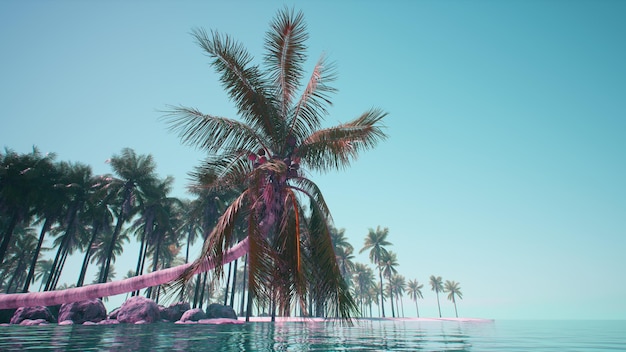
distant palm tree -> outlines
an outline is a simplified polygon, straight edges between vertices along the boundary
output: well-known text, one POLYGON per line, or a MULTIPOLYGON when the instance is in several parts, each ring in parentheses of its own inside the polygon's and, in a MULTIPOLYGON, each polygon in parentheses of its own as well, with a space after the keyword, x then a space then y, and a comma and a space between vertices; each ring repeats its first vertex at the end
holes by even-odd
POLYGON ((213 189, 243 186, 243 190, 235 201, 230 204, 204 245, 202 257, 215 258, 217 275, 223 275, 222 254, 232 243, 235 221, 246 213, 249 243, 249 292, 258 300, 277 301, 279 311, 286 311, 295 299, 305 308, 310 272, 315 269, 315 299, 322 301, 330 315, 349 319, 356 307, 337 265, 329 232, 330 212, 317 185, 307 178, 304 168, 320 172, 346 168, 360 152, 371 148, 386 137, 379 124, 386 114, 376 109, 365 112, 353 121, 334 127, 321 129, 329 104, 329 94, 335 90, 327 84, 333 80, 332 66, 321 58, 300 95, 298 88, 305 71, 307 31, 302 14, 285 9, 279 12, 266 35, 265 71, 250 63, 252 58, 243 47, 228 36, 199 29, 192 31, 195 39, 209 56, 244 122, 203 114, 194 108, 174 107, 167 118, 172 129, 180 134, 183 142, 205 150, 214 155, 205 162, 203 174, 208 175, 203 186, 213 189), (305 220, 303 203, 306 199, 311 219, 305 220), (301 225, 307 225, 304 232, 301 225))
POLYGON ((38 291, 41 291, 45 283, 50 275, 52 270, 53 260, 51 259, 42 259, 37 262, 36 272, 35 270, 34 280, 40 280, 40 286, 38 291))
POLYGON ((387 253, 385 246, 389 246, 393 244, 386 240, 389 233, 388 228, 381 229, 379 225, 375 231, 370 228, 363 247, 358 253, 362 253, 367 250, 369 250, 369 258, 372 263, 375 264, 379 271, 380 287, 380 296, 381 302, 380 306, 382 310, 382 317, 385 317, 384 306, 384 299, 382 275, 382 269, 380 264, 381 257, 387 253))
POLYGON ((423 288, 423 284, 421 284, 416 280, 409 280, 408 283, 407 287, 408 289, 408 293, 412 300, 414 300, 416 307, 417 316, 419 319, 420 315, 419 314, 419 310, 417 300, 419 298, 423 298, 423 296, 421 290, 423 288))
POLYGON ((462 294, 461 289, 458 282, 446 280, 444 290, 444 292, 447 292, 448 294, 447 298, 453 302, 454 304, 456 317, 458 318, 458 314, 457 309, 455 296, 461 299, 462 299, 462 294))
POLYGON ((402 298, 404 293, 406 289, 406 281, 404 276, 397 274, 391 276, 389 281, 389 285, 393 293, 392 297, 395 297, 396 303, 396 310, 399 318, 401 315, 400 313, 402 309, 402 317, 404 317, 403 304, 402 298))
POLYGON ((434 277, 436 276, 432 275, 431 274, 430 279, 431 290, 436 292, 439 312, 439 317, 441 318, 442 317, 440 308, 439 295, 438 297, 439 292, 442 292, 444 288, 443 287, 442 280, 441 276, 434 277))
POLYGON ((395 314, 393 300, 395 292, 393 291, 394 287, 391 282, 394 275, 398 273, 396 268, 399 264, 397 259, 397 255, 391 251, 385 251, 381 257, 379 262, 379 266, 382 270, 382 274, 388 281, 388 285, 390 289, 390 296, 392 312, 392 317, 395 317, 395 314))

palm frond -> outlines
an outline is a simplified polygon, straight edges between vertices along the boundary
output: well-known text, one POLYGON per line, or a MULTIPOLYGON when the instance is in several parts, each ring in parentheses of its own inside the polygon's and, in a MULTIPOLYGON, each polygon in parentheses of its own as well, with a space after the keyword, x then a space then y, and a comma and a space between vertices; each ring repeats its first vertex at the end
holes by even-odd
POLYGON ((303 92, 292 113, 292 120, 290 123, 291 132, 301 141, 320 127, 323 119, 328 112, 327 107, 331 105, 330 94, 336 92, 336 89, 326 84, 336 79, 335 66, 327 61, 323 55, 317 63, 303 92))
POLYGON ((337 169, 342 169, 347 168, 350 164, 351 160, 356 159, 358 155, 361 151, 373 148, 378 142, 383 140, 387 137, 381 126, 377 125, 387 114, 380 109, 373 109, 366 112, 356 119, 350 122, 331 128, 320 130, 315 132, 304 141, 297 154, 302 157, 302 162, 307 164, 311 169, 319 171, 327 171, 332 168, 337 169))
POLYGON ((234 41, 227 35, 222 35, 214 30, 210 35, 202 29, 193 29, 192 34, 198 43, 213 60, 212 65, 221 75, 220 80, 235 103, 241 116, 256 130, 261 131, 272 140, 276 141, 283 124, 280 118, 276 112, 276 108, 273 101, 267 93, 269 85, 265 82, 257 66, 249 66, 252 57, 241 44, 234 41))
POLYGON ((274 84, 275 89, 277 90, 276 95, 280 104, 280 110, 282 118, 286 118, 286 114, 297 89, 301 78, 303 75, 303 70, 302 66, 306 59, 305 51, 306 47, 304 43, 308 38, 306 26, 302 12, 295 13, 285 8, 275 18, 266 34, 265 46, 267 53, 265 56, 265 61, 267 65, 269 77, 274 84))
POLYGON ((204 189, 217 192, 240 187, 245 185, 246 177, 253 169, 247 158, 247 152, 241 151, 234 151, 230 153, 225 153, 219 156, 215 156, 207 157, 201 165, 196 167, 189 174, 192 180, 190 187, 191 190, 196 189, 204 189))
POLYGON ((176 133, 181 139, 183 143, 192 146, 214 153, 222 151, 241 150, 256 150, 262 143, 262 138, 248 125, 239 121, 211 115, 206 115, 195 109, 181 106, 171 106, 169 111, 162 118, 168 124, 169 130, 176 133))
POLYGON ((290 180, 292 184, 290 187, 301 192, 316 203, 316 206, 321 214, 326 219, 330 222, 332 222, 332 217, 329 209, 326 203, 322 193, 318 186, 312 181, 306 178, 295 178, 290 180))

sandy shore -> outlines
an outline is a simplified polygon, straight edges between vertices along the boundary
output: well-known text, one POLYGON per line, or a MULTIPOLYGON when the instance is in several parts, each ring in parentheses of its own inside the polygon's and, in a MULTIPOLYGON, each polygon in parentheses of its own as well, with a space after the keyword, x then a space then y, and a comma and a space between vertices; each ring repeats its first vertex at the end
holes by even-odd
MULTIPOLYGON (((485 323, 489 323, 494 321, 493 319, 473 318, 378 318, 356 318, 355 321, 396 321, 419 322, 434 322, 449 321, 464 322, 485 323)), ((328 319, 320 318, 285 317, 276 317, 275 320, 277 323, 284 322, 324 322, 328 319)), ((250 322, 270 322, 272 318, 268 317, 250 317, 250 322)), ((238 320, 245 321, 245 317, 239 317, 238 320)))

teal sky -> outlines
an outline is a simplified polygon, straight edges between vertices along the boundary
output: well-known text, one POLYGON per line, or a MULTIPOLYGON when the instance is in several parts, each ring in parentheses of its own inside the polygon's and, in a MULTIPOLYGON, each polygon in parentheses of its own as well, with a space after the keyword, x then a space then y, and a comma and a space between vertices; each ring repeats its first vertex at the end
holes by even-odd
MULTIPOLYGON (((0 1, 0 146, 26 153, 35 145, 45 152, 57 152, 57 159, 89 163, 97 175, 112 172, 105 161, 126 146, 155 157, 160 175, 176 177, 176 196, 185 197, 186 175, 204 154, 184 145, 158 120, 168 105, 187 105, 218 116, 237 117, 206 57, 189 34, 193 27, 219 30, 241 41, 261 64, 264 35, 273 16, 284 4, 304 12, 309 27, 309 69, 323 53, 337 64, 339 77, 334 86, 338 88, 327 122, 329 126, 352 119, 373 106, 390 112, 385 124, 390 138, 357 160, 348 170, 312 176, 325 194, 338 228, 343 228, 354 247, 360 249, 369 228, 388 227, 401 274, 424 283, 424 299, 419 301, 421 316, 436 316, 437 302, 427 282, 430 274, 460 282, 464 298, 458 305, 460 316, 502 319, 626 319, 626 137, 626 49, 624 45, 626 1, 323 1, 319 2, 279 1, 186 1, 106 1, 0 1)), ((135 264, 137 252, 132 245, 114 265, 119 277, 135 264)), ((443 296, 442 314, 452 317, 455 309, 443 296)), ((415 315, 413 302, 405 300, 405 315, 415 315)), ((68 283, 78 275, 67 268, 68 283)), ((356 260, 368 263, 365 253, 356 260)))

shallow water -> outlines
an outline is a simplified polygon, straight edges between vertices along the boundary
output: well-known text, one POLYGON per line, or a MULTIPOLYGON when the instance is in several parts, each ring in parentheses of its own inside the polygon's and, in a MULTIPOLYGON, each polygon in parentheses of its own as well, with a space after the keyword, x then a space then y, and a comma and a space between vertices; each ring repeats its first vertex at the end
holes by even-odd
POLYGON ((626 351, 626 321, 505 321, 483 322, 431 321, 398 321, 364 320, 351 327, 347 327, 325 322, 251 323, 240 325, 178 325, 171 323, 162 323, 147 325, 126 325, 60 326, 53 324, 46 326, 0 326, 0 351, 417 351, 626 351))

